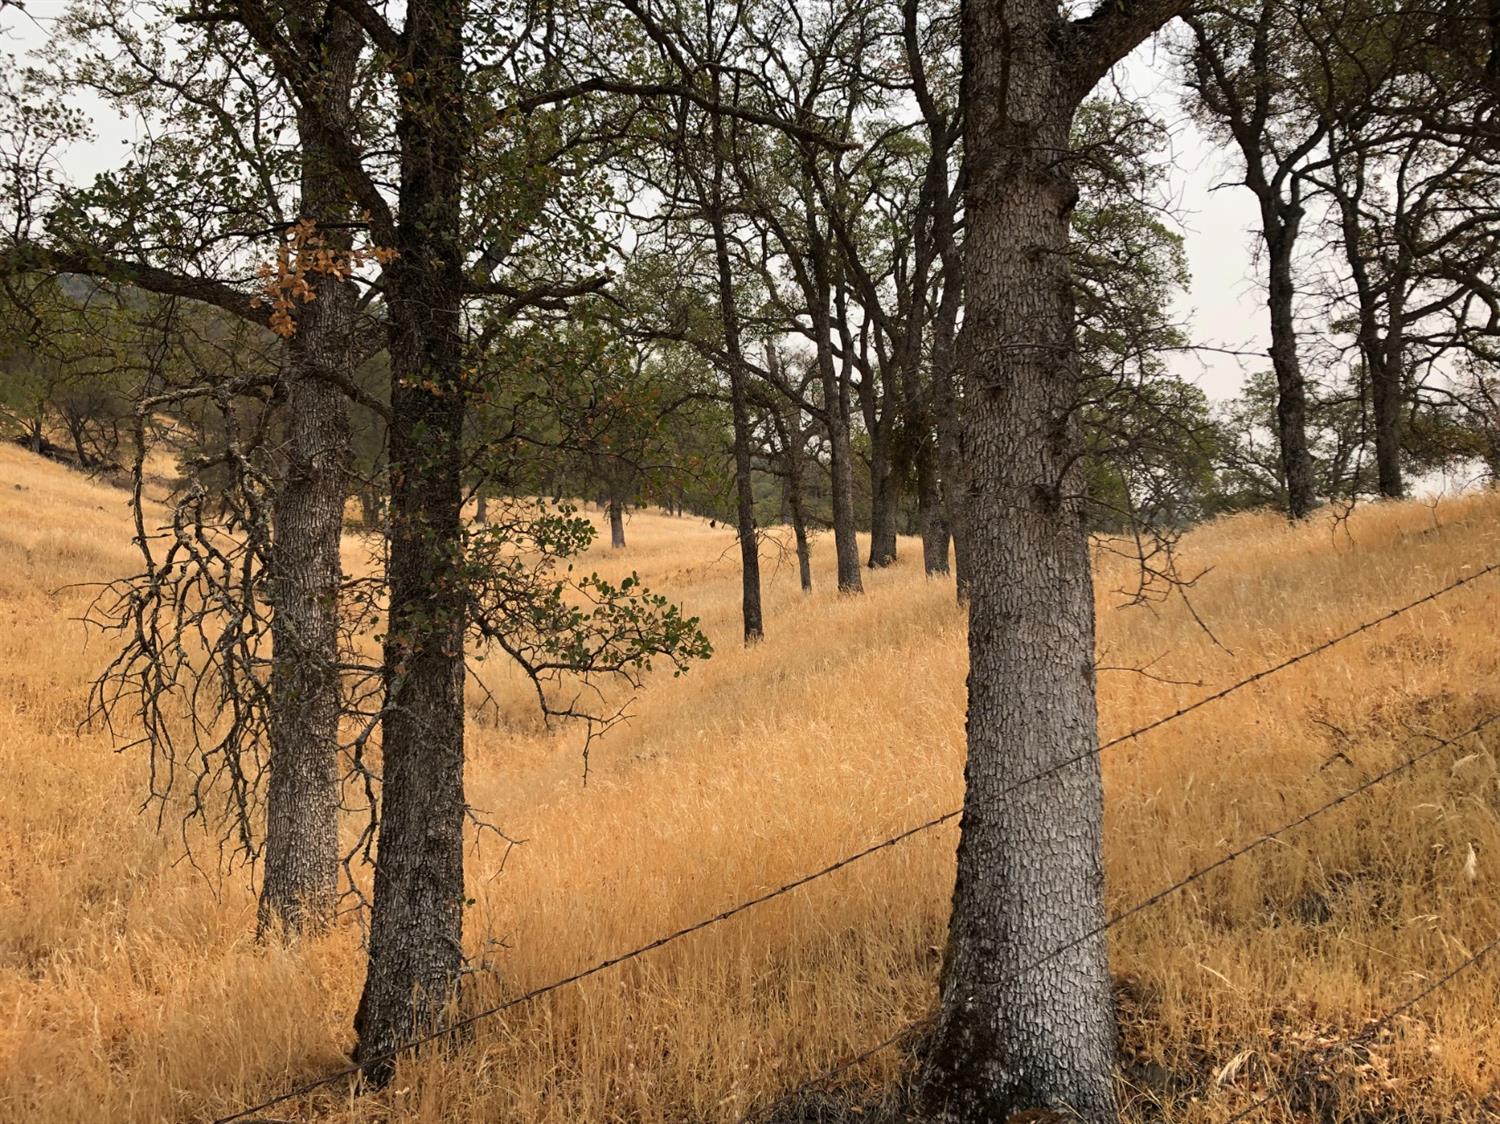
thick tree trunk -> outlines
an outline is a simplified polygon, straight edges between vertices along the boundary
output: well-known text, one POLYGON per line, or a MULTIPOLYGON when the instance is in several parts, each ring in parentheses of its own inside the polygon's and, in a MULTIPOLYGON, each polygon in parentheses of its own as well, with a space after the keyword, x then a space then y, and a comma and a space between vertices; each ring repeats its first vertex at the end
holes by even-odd
POLYGON ((1278 388, 1277 413, 1278 438, 1283 476, 1287 492, 1288 512, 1293 519, 1301 519, 1312 511, 1316 503, 1313 467, 1306 431, 1307 393, 1298 353, 1294 312, 1295 287, 1292 270, 1292 257, 1298 222, 1294 217, 1288 220, 1265 218, 1269 271, 1268 300, 1271 332, 1270 354, 1278 388))
POLYGON ((611 548, 617 550, 626 548, 626 542, 623 513, 623 502, 617 499, 612 498, 601 503, 606 510, 610 527, 611 539, 611 548))
MULTIPOLYGON (((331 922, 337 898, 339 778, 338 752, 342 697, 339 663, 339 593, 342 583, 341 540, 351 444, 347 399, 336 383, 351 381, 357 292, 340 278, 313 270, 306 276, 316 298, 298 306, 295 334, 285 343, 286 410, 289 424, 286 474, 273 506, 274 547, 270 567, 273 651, 265 855, 258 915, 260 933, 317 931, 331 922)), ((316 222, 318 235, 335 254, 349 250, 349 202, 316 127, 303 114, 298 126, 302 140, 301 215, 316 222)), ((322 54, 321 91, 329 118, 346 121, 362 39, 350 19, 336 14, 322 54)))
MULTIPOLYGON (((309 327, 313 307, 309 304, 288 357, 288 468, 274 510, 274 549, 270 573, 273 649, 265 858, 258 912, 259 932, 318 930, 331 920, 337 896, 339 779, 338 736, 342 705, 338 653, 338 595, 342 580, 340 547, 349 437, 347 405, 340 390, 308 373, 308 366, 347 357, 347 339, 309 327)), ((353 308, 353 299, 341 285, 329 284, 319 292, 316 315, 331 321, 353 308)))
POLYGON ((1103 922, 1101 839, 1102 805, 1094 692, 1093 600, 1077 467, 1080 379, 1074 337, 1067 240, 1076 191, 1057 155, 1069 147, 1071 119, 1082 94, 1065 73, 1056 5, 1046 0, 1014 0, 1006 5, 970 4, 964 8, 968 239, 965 321, 959 345, 965 388, 960 455, 969 492, 964 533, 971 555, 966 788, 955 890, 939 1015, 917 1094, 924 1120, 954 1124, 993 1124, 1030 1110, 1052 1110, 1094 1124, 1115 1120, 1112 1074, 1116 1036, 1104 938, 1098 935, 1053 955, 1103 922), (1045 778, 1014 790, 1018 778, 1045 778))
POLYGON ((356 1018, 357 1058, 371 1081, 384 1084, 395 1070, 389 1052, 415 1029, 432 1023, 457 990, 463 958, 464 686, 465 593, 462 572, 462 442, 465 399, 462 375, 460 210, 462 166, 467 148, 463 103, 462 40, 465 0, 409 0, 406 12, 407 80, 401 87, 397 134, 401 155, 397 258, 387 270, 392 384, 389 624, 383 653, 388 695, 383 720, 382 820, 376 868, 367 975, 356 1018))

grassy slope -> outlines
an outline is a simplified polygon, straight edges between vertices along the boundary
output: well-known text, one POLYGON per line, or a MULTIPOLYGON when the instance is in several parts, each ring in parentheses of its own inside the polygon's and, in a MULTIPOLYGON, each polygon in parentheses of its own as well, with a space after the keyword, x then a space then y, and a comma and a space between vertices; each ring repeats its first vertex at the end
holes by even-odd
MULTIPOLYGON (((513 676, 484 664, 499 708, 471 689, 470 800, 523 845, 508 853, 493 836, 474 842, 468 934, 481 1001, 525 989, 708 914, 959 802, 964 662, 962 619, 945 584, 923 581, 916 543, 857 600, 831 594, 831 542, 818 541, 816 594, 800 596, 793 561, 769 562, 768 642, 747 653, 737 646, 738 585, 731 533, 693 520, 639 514, 622 557, 598 550, 588 563, 612 574, 631 568, 702 616, 720 654, 681 680, 657 679, 633 706, 634 720, 595 746, 585 787, 576 732, 543 730, 513 676)), ((181 860, 184 834, 139 811, 145 764, 98 730, 78 733, 87 682, 108 652, 76 622, 91 594, 64 585, 112 578, 133 568, 125 493, 0 446, 0 1120, 151 1120, 208 1117, 342 1062, 360 976, 356 926, 296 950, 258 948, 250 938, 254 902, 242 872, 211 879, 181 860)), ((1500 778, 1490 740, 1445 753, 1119 927, 1112 946, 1127 1033, 1124 1085, 1138 1119, 1220 1121, 1311 1048, 1360 1027, 1500 929, 1500 778)), ((929 833, 758 910, 485 1025, 457 1055, 408 1063, 388 1093, 354 1103, 336 1089, 272 1111, 279 1118, 351 1120, 728 1120, 928 1009, 952 870, 953 829, 929 833)), ((1500 707, 1500 577, 1493 576, 1107 755, 1109 902, 1119 909, 1422 746, 1420 730, 1455 731, 1500 707)), ((1243 516, 1196 531, 1182 546, 1187 569, 1208 568, 1192 595, 1218 646, 1177 602, 1121 609, 1129 569, 1109 558, 1099 564, 1101 664, 1139 666, 1201 687, 1101 672, 1102 734, 1120 733, 1500 555, 1500 495, 1363 509, 1342 529, 1321 518, 1294 530, 1272 516, 1243 516)), ((1480 1119, 1500 1061, 1496 964, 1467 972, 1367 1053, 1333 1056, 1332 1104, 1405 1107, 1417 1119, 1480 1119)), ((901 1059, 882 1056, 849 1079, 890 1077, 901 1059)))

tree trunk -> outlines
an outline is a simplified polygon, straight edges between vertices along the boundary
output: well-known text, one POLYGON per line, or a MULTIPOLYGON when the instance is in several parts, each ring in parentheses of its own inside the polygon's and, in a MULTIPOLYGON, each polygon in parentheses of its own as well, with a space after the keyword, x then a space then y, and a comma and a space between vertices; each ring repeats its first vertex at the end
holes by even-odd
POLYGON ((1298 219, 1295 213, 1290 219, 1264 218, 1269 268, 1268 305, 1270 314, 1271 340, 1270 354, 1278 385, 1277 420, 1281 465, 1287 491, 1288 513, 1294 519, 1304 518, 1312 511, 1316 501, 1312 460, 1306 436, 1307 395, 1298 353, 1293 305, 1295 292, 1292 270, 1292 254, 1295 243, 1298 219))
MULTIPOLYGON (((1396 297, 1404 288, 1404 277, 1388 277, 1377 287, 1364 252, 1364 217, 1360 205, 1366 184, 1362 153, 1353 151, 1351 167, 1336 159, 1332 164, 1336 200, 1340 209, 1343 247, 1358 305, 1358 344, 1370 390, 1375 426, 1378 485, 1382 495, 1397 499, 1405 493, 1400 459, 1403 385, 1400 302, 1396 297), (1380 325, 1382 302, 1387 308, 1387 330, 1383 339, 1380 325)), ((1397 255, 1404 256, 1407 251, 1398 238, 1397 255)))
POLYGON ((899 479, 892 463, 888 435, 877 436, 872 432, 871 487, 871 531, 868 564, 870 568, 882 568, 895 563, 897 552, 897 525, 900 501, 899 479))
POLYGON ((924 434, 924 440, 917 452, 916 462, 918 522, 923 544, 924 572, 928 577, 949 574, 949 529, 944 516, 937 470, 937 448, 931 436, 924 434))
MULTIPOLYGON (((844 357, 842 371, 835 361, 832 337, 833 326, 827 300, 833 281, 826 263, 827 246, 818 236, 814 246, 814 291, 808 294, 819 375, 822 387, 829 442, 831 502, 836 555, 837 585, 840 593, 863 593, 854 511, 852 457, 850 431, 849 356, 844 357)), ((809 233, 816 235, 810 223, 809 233)))
POLYGON ((863 593, 860 561, 854 518, 852 456, 846 394, 840 393, 840 379, 828 341, 827 351, 820 343, 818 361, 824 389, 824 399, 828 420, 831 485, 832 518, 836 553, 838 590, 842 593, 863 593))
POLYGON ((265 859, 258 913, 258 931, 315 932, 331 920, 337 896, 339 779, 338 736, 342 707, 338 644, 338 595, 342 580, 340 549, 349 432, 346 403, 340 390, 308 373, 309 366, 347 356, 347 338, 309 328, 312 315, 332 322, 353 309, 352 294, 336 283, 322 286, 317 299, 305 308, 295 343, 288 346, 288 468, 273 510, 274 542, 270 578, 273 646, 265 859))
POLYGON ((623 502, 617 499, 613 498, 601 502, 601 506, 605 507, 608 517, 611 535, 611 548, 617 550, 624 549, 626 545, 623 514, 623 502))
POLYGON ((938 1019, 917 1092, 924 1120, 954 1124, 1006 1121, 1025 1110, 1054 1110, 1093 1124, 1116 1119, 1112 1077, 1116 1032, 1103 935, 1047 957, 1104 922, 1101 841, 1102 805, 1094 690, 1093 601, 1078 468, 1080 445, 1076 404, 1084 397, 1075 345, 1068 259, 1069 223, 1077 192, 1056 154, 1068 150, 1072 117, 1082 96, 1060 55, 1069 40, 1050 0, 1014 0, 1006 5, 968 4, 964 8, 968 236, 965 321, 958 347, 965 388, 960 455, 968 493, 963 533, 971 553, 966 787, 953 907, 938 1019), (1017 779, 1037 774, 1045 778, 1011 792, 1017 779), (1045 773, 1076 756, 1082 762, 1045 773))
MULTIPOLYGON (((859 390, 869 448, 870 502, 870 540, 867 564, 871 569, 892 565, 896 559, 899 494, 892 454, 890 411, 891 373, 882 363, 878 380, 866 369, 859 390), (880 408, 884 404, 887 417, 881 418, 880 408)), ((847 311, 841 296, 838 311, 842 323, 847 323, 847 311)), ((844 347, 851 350, 850 336, 844 332, 844 347)), ((861 338, 862 352, 867 339, 866 335, 861 338)))
POLYGON ((1376 443, 1378 485, 1381 495, 1390 498, 1401 498, 1405 491, 1401 460, 1404 395, 1404 360, 1403 333, 1400 322, 1402 311, 1396 297, 1401 280, 1393 282, 1388 305, 1388 321, 1383 339, 1374 351, 1378 362, 1370 371, 1376 443))
MULTIPOLYGON (((340 549, 351 449, 348 403, 337 381, 352 381, 356 290, 338 277, 312 270, 306 276, 316 298, 298 306, 295 332, 285 343, 287 467, 273 510, 274 546, 269 570, 273 647, 265 857, 258 911, 258 931, 294 933, 320 930, 332 920, 338 888, 339 724, 343 709, 339 659, 339 593, 343 580, 340 549)), ((351 208, 318 130, 302 113, 299 120, 302 153, 301 214, 317 223, 318 234, 335 253, 347 252, 353 240, 345 226, 351 208)), ((361 39, 357 27, 345 16, 335 14, 322 60, 320 89, 329 118, 347 122, 361 39)))
MULTIPOLYGON (((758 536, 755 522, 751 472, 750 427, 743 368, 730 375, 733 415, 737 529, 742 566, 742 614, 744 643, 750 646, 764 638, 762 618, 758 536)), ((732 354, 731 363, 736 363, 737 348, 732 354)))
MULTIPOLYGON (((807 532, 803 488, 805 467, 799 407, 790 406, 785 414, 773 410, 772 417, 783 452, 784 465, 783 486, 783 506, 792 524, 799 568, 800 587, 803 593, 812 592, 812 577, 809 540, 807 532)), ((768 345, 767 349, 768 367, 773 370, 778 369, 774 350, 768 345)))
MULTIPOLYGON (((809 540, 807 528, 803 495, 803 452, 800 446, 787 442, 787 472, 784 484, 784 491, 792 523, 799 569, 800 587, 803 593, 811 593, 813 588, 809 540)), ((796 435, 799 418, 792 417, 789 429, 796 435)), ((799 439, 793 436, 793 443, 799 439)))
MULTIPOLYGON (((748 647, 763 639, 758 537, 755 523, 752 473, 751 430, 743 353, 723 209, 724 150, 721 117, 712 114, 712 135, 714 147, 711 195, 707 202, 714 247, 721 328, 726 355, 731 394, 736 496, 736 526, 742 566, 742 617, 744 642, 748 647)), ((718 97, 717 77, 714 94, 718 97)))
POLYGON ((374 530, 379 528, 382 520, 382 499, 374 484, 365 484, 357 488, 357 495, 360 506, 362 528, 368 530, 374 530))
POLYGON ((810 594, 813 589, 809 539, 800 501, 793 506, 792 516, 796 551, 799 568, 800 589, 805 594, 810 594))
POLYGON ((957 599, 962 603, 968 599, 970 571, 965 530, 966 487, 963 474, 965 467, 961 456, 959 424, 961 397, 955 382, 954 349, 958 310, 961 302, 962 284, 955 276, 959 268, 957 252, 949 254, 943 299, 935 318, 931 361, 937 445, 937 463, 941 477, 939 488, 943 521, 953 540, 955 586, 957 599))
POLYGON ((400 153, 398 256, 387 270, 392 385, 389 621, 384 653, 387 699, 382 721, 383 755, 382 816, 375 879, 367 975, 356 1018, 356 1059, 376 1085, 387 1082, 395 1069, 389 1053, 408 1034, 433 1022, 457 989, 463 957, 464 683, 465 596, 462 569, 463 437, 461 175, 468 142, 463 107, 462 34, 465 0, 407 0, 405 36, 408 54, 396 129, 400 153))

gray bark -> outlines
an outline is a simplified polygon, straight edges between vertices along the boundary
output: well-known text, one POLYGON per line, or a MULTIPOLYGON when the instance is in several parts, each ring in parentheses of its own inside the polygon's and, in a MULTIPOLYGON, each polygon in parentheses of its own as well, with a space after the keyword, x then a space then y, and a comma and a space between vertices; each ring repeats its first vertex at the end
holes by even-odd
POLYGON ((944 1124, 989 1124, 1035 1110, 1065 1111, 1088 1124, 1108 1124, 1118 1117, 1111 1083, 1116 1033, 1104 938, 1078 939, 1103 924, 1102 805, 1095 704, 1093 600, 1081 492, 1077 405, 1085 397, 1075 344, 1068 228, 1078 193, 1057 153, 1067 151, 1077 105, 1110 66, 1179 9, 1174 0, 1103 6, 1096 15, 1069 23, 1050 0, 965 4, 962 14, 966 119, 966 309, 958 356, 964 385, 959 456, 968 494, 964 533, 971 555, 966 786, 954 897, 938 1019, 916 1093, 923 1119, 944 1124), (1058 770, 1016 790, 1016 780, 1058 770))
MULTIPOLYGON (((323 928, 331 921, 337 899, 339 782, 338 751, 342 702, 339 663, 338 596, 342 581, 340 546, 350 458, 348 403, 338 384, 351 382, 357 295, 352 286, 332 276, 314 273, 307 276, 316 298, 299 306, 295 333, 285 344, 287 467, 273 510, 274 548, 269 572, 273 647, 265 856, 258 912, 258 931, 306 932, 323 928)), ((349 205, 318 132, 302 119, 301 211, 336 252, 349 250, 349 205)), ((349 19, 335 14, 321 62, 320 85, 329 119, 347 123, 361 40, 349 19)))

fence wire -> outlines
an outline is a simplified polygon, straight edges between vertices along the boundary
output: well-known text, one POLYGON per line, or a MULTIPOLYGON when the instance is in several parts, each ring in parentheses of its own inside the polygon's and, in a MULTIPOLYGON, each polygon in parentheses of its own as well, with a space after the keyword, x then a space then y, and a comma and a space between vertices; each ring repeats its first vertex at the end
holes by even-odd
MULTIPOLYGON (((216 1119, 213 1124, 231 1124, 343 1079, 354 1077, 371 1064, 388 1061, 500 1014, 601 973, 785 895, 920 834, 957 820, 963 809, 956 808, 905 829, 782 885, 575 972, 412 1038, 359 1063, 351 1063, 293 1087, 273 1097, 216 1119)), ((1292 667, 1499 570, 1500 562, 1487 564, 1428 593, 1262 669, 1137 728, 1099 744, 1097 748, 1069 757, 1007 786, 997 795, 1004 797, 1166 725, 1292 667)), ((1089 939, 1274 837, 1269 834, 1147 899, 1022 969, 1027 972, 1089 939)), ((824 1081, 908 1037, 919 1024, 912 1024, 887 1040, 810 1081, 803 1089, 824 1081)), ((1395 773, 1390 771, 1312 813, 1276 831, 1286 831, 1395 773)), ((1396 768, 1400 772, 1436 750, 1437 746, 1396 768)), ((1500 717, 1495 715, 1459 737, 1467 736, 1500 717)))

